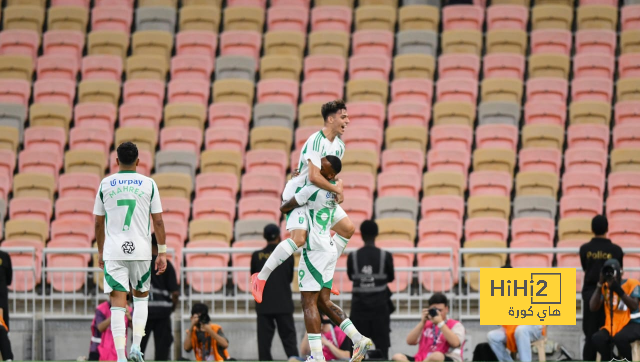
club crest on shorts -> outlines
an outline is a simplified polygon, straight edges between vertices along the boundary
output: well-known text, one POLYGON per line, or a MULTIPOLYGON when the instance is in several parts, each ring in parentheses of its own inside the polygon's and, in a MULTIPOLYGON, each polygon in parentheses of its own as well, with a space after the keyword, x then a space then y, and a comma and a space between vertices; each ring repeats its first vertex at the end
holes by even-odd
POLYGON ((134 252, 135 248, 135 246, 133 242, 131 241, 125 241, 122 245, 122 251, 126 254, 131 254, 134 252))
POLYGON ((299 224, 303 224, 304 222, 304 218, 303 217, 299 217, 298 222, 299 220, 299 224))

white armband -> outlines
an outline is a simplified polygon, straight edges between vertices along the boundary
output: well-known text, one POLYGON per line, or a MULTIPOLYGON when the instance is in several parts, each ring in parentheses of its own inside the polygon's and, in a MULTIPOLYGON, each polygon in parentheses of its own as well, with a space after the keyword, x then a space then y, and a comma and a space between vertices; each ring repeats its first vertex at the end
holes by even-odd
POLYGON ((158 253, 165 253, 167 252, 167 248, 166 244, 162 245, 159 244, 158 247, 158 253))

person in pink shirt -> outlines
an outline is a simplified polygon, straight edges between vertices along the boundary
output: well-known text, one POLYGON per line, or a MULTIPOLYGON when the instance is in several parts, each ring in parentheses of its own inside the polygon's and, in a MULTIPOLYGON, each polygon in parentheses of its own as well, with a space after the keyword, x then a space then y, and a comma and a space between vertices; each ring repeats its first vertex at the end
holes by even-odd
POLYGON ((429 308, 422 311, 422 316, 421 320, 407 336, 407 343, 410 345, 418 345, 418 351, 415 356, 411 356, 399 353, 395 354, 392 359, 395 361, 445 361, 462 362, 462 349, 465 338, 465 330, 462 324, 458 321, 447 318, 448 310, 448 300, 444 294, 435 292, 429 300, 429 308))
MULTIPOLYGON (((322 324, 321 331, 321 337, 323 348, 323 354, 326 361, 339 360, 349 360, 351 357, 352 342, 342 330, 339 326, 335 326, 329 319, 329 318, 323 315, 321 320, 322 324)), ((301 342, 300 349, 300 353, 305 356, 310 354, 310 347, 306 334, 301 342)), ((303 361, 306 359, 302 357, 293 357, 288 361, 303 361)))
MULTIPOLYGON (((111 318, 111 306, 109 301, 105 301, 96 308, 96 312, 91 328, 92 333, 90 346, 89 361, 116 361, 117 359, 113 336, 111 330, 110 324, 111 318)), ((125 325, 129 328, 131 328, 131 309, 129 306, 125 314, 125 325)))

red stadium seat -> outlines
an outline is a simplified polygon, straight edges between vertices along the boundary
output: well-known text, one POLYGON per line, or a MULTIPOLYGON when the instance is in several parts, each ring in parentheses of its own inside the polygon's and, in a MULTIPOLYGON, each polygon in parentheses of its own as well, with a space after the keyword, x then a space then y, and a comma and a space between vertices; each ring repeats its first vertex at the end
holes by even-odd
POLYGON ((631 218, 636 220, 640 218, 640 196, 621 195, 619 196, 611 196, 606 199, 607 218, 610 220, 620 218, 631 218))
POLYGON ((352 16, 352 9, 346 6, 315 6, 311 11, 311 23, 312 31, 321 31, 325 30, 330 31, 342 31, 350 33, 351 32, 352 16))
POLYGON ((438 73, 440 79, 449 78, 467 78, 477 80, 479 75, 480 67, 480 58, 474 54, 443 54, 438 57, 438 73))
POLYGON ((383 172, 401 172, 421 174, 423 172, 425 161, 424 154, 421 150, 413 149, 387 149, 382 152, 381 163, 383 172))
POLYGON ((591 218, 602 213, 602 198, 595 196, 587 196, 581 195, 577 196, 563 196, 560 201, 560 218, 591 218))
POLYGON ((345 144, 345 147, 349 149, 358 149, 371 150, 379 153, 381 148, 383 137, 383 132, 381 128, 374 126, 360 125, 356 125, 348 128, 351 130, 340 137, 345 144))
POLYGON ((366 79, 378 79, 386 81, 388 80, 391 67, 391 58, 384 55, 377 54, 366 55, 355 55, 349 58, 349 80, 366 79))
POLYGON ((393 102, 388 106, 387 115, 389 126, 422 126, 427 128, 429 124, 431 113, 431 106, 427 103, 404 101, 399 101, 397 102, 393 102))
POLYGON ((297 81, 285 79, 265 79, 258 82, 256 88, 258 103, 285 103, 297 106, 299 93, 299 84, 297 81))
POLYGON ((50 199, 35 197, 19 197, 17 198, 12 198, 9 203, 9 218, 12 220, 40 220, 48 224, 49 224, 52 215, 53 209, 52 201, 50 199))
MULTIPOLYGON (((217 34, 206 31, 191 30, 187 31, 181 31, 177 33, 175 38, 176 46, 176 56, 189 55, 199 55, 208 56, 212 63, 215 59, 217 44, 217 34)), ((222 32, 221 39, 221 45, 222 43, 222 39, 226 36, 222 32)), ((258 41, 260 40, 258 33, 258 41)))
POLYGON ((78 66, 77 59, 74 57, 57 55, 44 55, 38 58, 36 67, 37 73, 37 77, 39 80, 44 79, 62 79, 75 81, 78 71, 78 66))
POLYGON ((253 196, 246 198, 241 198, 238 204, 238 216, 240 220, 251 219, 270 220, 277 223, 280 219, 281 213, 279 209, 281 204, 281 197, 269 197, 253 196))
MULTIPOLYGON (((541 267, 548 268, 552 266, 553 257, 553 253, 535 254, 525 254, 515 253, 511 255, 512 267, 541 267)), ((512 241, 510 247, 514 249, 521 248, 546 248, 551 247, 544 242, 533 240, 525 240, 512 241)))
POLYGON ((608 188, 608 196, 617 196, 628 195, 633 196, 640 195, 640 173, 636 172, 616 172, 609 175, 607 184, 608 188))
POLYGON ((146 127, 159 130, 160 123, 162 118, 162 107, 153 102, 147 103, 138 103, 135 102, 131 103, 125 103, 120 106, 119 113, 119 121, 121 127, 146 127))
POLYGON ((58 199, 55 204, 55 216, 56 220, 72 220, 80 222, 93 222, 94 218, 93 211, 95 199, 80 197, 69 197, 58 199))
POLYGON ((160 133, 160 150, 166 150, 189 151, 199 156, 203 140, 203 132, 199 129, 195 127, 181 126, 164 127, 160 133))
POLYGON ((487 31, 500 29, 519 30, 526 31, 529 15, 528 8, 518 5, 499 4, 490 6, 487 9, 487 31))
POLYGON ((445 292, 451 290, 458 281, 458 251, 460 247, 460 241, 442 240, 435 242, 426 242, 420 241, 417 246, 418 248, 429 247, 447 247, 452 249, 453 255, 448 253, 436 254, 420 253, 417 255, 419 267, 438 267, 443 268, 443 271, 425 271, 420 273, 419 276, 425 289, 435 292, 445 292))
POLYGON ((589 172, 590 173, 578 172, 565 172, 562 177, 562 192, 563 196, 568 195, 590 195, 600 197, 602 197, 604 190, 604 175, 599 173, 589 172))
POLYGON ((83 271, 76 272, 64 271, 55 272, 55 268, 80 268, 87 267, 89 261, 91 257, 91 250, 89 246, 80 241, 61 239, 62 240, 52 239, 47 245, 47 249, 64 248, 87 248, 87 252, 83 254, 73 253, 68 254, 60 253, 54 253, 47 255, 47 267, 51 269, 47 273, 47 280, 51 285, 54 290, 64 292, 74 292, 80 290, 83 286, 87 279, 87 272, 83 271))
POLYGON ((476 80, 461 78, 449 78, 438 80, 436 87, 437 101, 462 101, 474 104, 476 103, 478 91, 478 83, 476 80))
POLYGON ((423 219, 452 219, 461 222, 464 214, 464 200, 461 196, 443 195, 431 196, 423 197, 421 203, 421 214, 423 219))
POLYGON ((531 54, 560 54, 568 56, 570 55, 572 46, 572 34, 570 31, 563 29, 538 29, 531 32, 531 54))
POLYGON ((111 134, 98 128, 93 128, 75 127, 70 130, 69 145, 71 150, 79 149, 88 150, 95 150, 103 152, 106 160, 109 154, 109 151, 113 142, 113 139, 111 134))
POLYGON ((370 197, 352 197, 350 198, 345 198, 345 199, 341 206, 345 212, 349 215, 350 219, 362 221, 371 219, 372 215, 373 203, 373 199, 370 197))
POLYGON ((10 256, 13 269, 13 273, 12 284, 8 286, 9 290, 16 292, 23 292, 32 291, 41 281, 42 250, 44 246, 42 242, 36 240, 24 239, 3 240, 2 246, 10 256), (34 248, 33 254, 28 252, 17 252, 11 251, 11 248, 34 248), (35 268, 35 272, 32 270, 26 268, 35 268))
POLYGON ((39 126, 37 127, 30 127, 25 130, 24 139, 24 145, 26 150, 50 152, 55 154, 62 155, 66 145, 66 133, 64 128, 52 126, 39 126))
POLYGON ((305 127, 300 127, 296 128, 295 133, 295 147, 297 150, 301 150, 304 144, 310 136, 314 133, 318 131, 318 128, 314 126, 303 126, 305 127))
POLYGON ((574 148, 566 150, 564 157, 565 172, 597 172, 604 175, 607 167, 607 151, 600 149, 572 149, 574 148))
POLYGON ((429 242, 442 242, 449 241, 457 243, 459 246, 462 233, 462 225, 461 221, 452 219, 441 219, 432 218, 428 219, 421 219, 419 223, 418 232, 420 243, 429 242))
POLYGON ((121 80, 123 69, 123 62, 121 57, 113 55, 87 55, 82 60, 82 80, 112 80, 120 82, 121 80))
POLYGON ((65 104, 72 108, 76 92, 75 81, 58 79, 45 79, 35 81, 33 87, 34 103, 54 103, 65 104))
POLYGON ((236 207, 235 194, 234 197, 230 198, 223 196, 213 196, 197 197, 193 202, 193 220, 202 219, 221 219, 231 222, 235 219, 236 213, 236 207))
POLYGON ((525 60, 524 56, 517 54, 494 53, 485 55, 483 59, 483 69, 484 79, 491 78, 511 78, 523 80, 525 69, 525 60))
POLYGON ((82 197, 91 199, 95 199, 100 181, 98 174, 86 173, 66 173, 61 175, 58 180, 58 195, 59 199, 70 197, 82 197))
POLYGON ((250 150, 245 155, 245 168, 246 172, 260 172, 269 173, 271 172, 279 174, 285 174, 287 170, 287 163, 288 165, 287 155, 284 151, 271 149, 261 149, 257 150, 250 150))
POLYGON ((232 173, 217 173, 201 173, 196 176, 195 184, 196 198, 209 197, 226 197, 235 200, 238 189, 239 183, 236 175, 232 173))
POLYGON ((640 148, 640 124, 626 124, 624 125, 616 125, 613 130, 613 138, 614 148, 640 148))
MULTIPOLYGON (((346 272, 347 262, 347 255, 343 255, 338 258, 336 265, 336 269, 345 269, 345 271, 336 270, 334 274, 333 282, 341 293, 349 293, 352 291, 353 285, 351 280, 349 280, 346 272)), ((353 242, 353 237, 350 241, 353 242)))
POLYGON ((608 236, 614 243, 618 243, 625 242, 634 243, 637 248, 640 243, 640 226, 636 218, 616 218, 609 221, 609 231, 608 236))
POLYGON ((378 176, 377 189, 378 197, 385 196, 403 196, 417 198, 421 188, 421 174, 402 172, 381 172, 378 176))
POLYGON ((57 180, 59 172, 62 167, 62 154, 55 154, 50 151, 23 150, 19 152, 18 163, 18 168, 20 173, 24 172, 49 174, 53 176, 55 180, 57 180))
POLYGON ((559 175, 562 162, 562 155, 561 150, 549 148, 528 148, 520 150, 518 158, 519 164, 519 168, 521 172, 527 171, 548 172, 552 172, 559 175))
POLYGON ((74 123, 75 127, 81 127, 101 129, 112 136, 116 118, 117 109, 113 104, 102 102, 88 102, 77 104, 74 109, 74 123))
POLYGON ((615 106, 615 125, 630 124, 640 124, 640 103, 635 101, 618 101, 615 106))
POLYGON ((81 243, 87 247, 91 247, 91 242, 95 237, 94 221, 90 222, 74 220, 54 220, 51 224, 51 240, 60 239, 81 243))
POLYGON ((38 33, 32 30, 16 29, 9 29, 0 32, 0 54, 5 55, 22 55, 31 57, 34 62, 36 60, 40 43, 40 37, 38 33))
MULTIPOLYGON (((258 251, 262 249, 268 244, 263 240, 239 240, 241 241, 236 241, 232 244, 232 248, 237 249, 246 249, 247 253, 232 253, 232 263, 234 267, 243 267, 250 268, 252 258, 252 254, 254 251, 258 251)), ((246 292, 250 290, 250 272, 246 271, 232 271, 234 283, 240 291, 246 292)))
POLYGON ((576 124, 568 126, 567 139, 568 146, 570 149, 579 148, 587 148, 600 149, 606 151, 608 150, 609 140, 609 127, 601 124, 576 124))
POLYGON ((281 30, 290 31, 296 31, 306 33, 309 19, 309 10, 307 7, 289 6, 281 6, 275 7, 271 6, 267 11, 267 29, 270 31, 277 31, 281 30))
POLYGON ((165 85, 163 81, 148 79, 133 79, 125 82, 123 86, 123 99, 125 103, 146 104, 153 104, 162 107, 164 106, 165 85))
POLYGON ((615 55, 617 36, 616 32, 611 30, 599 29, 588 29, 583 30, 576 31, 575 46, 577 54, 589 53, 594 54, 604 54, 615 55))
POLYGON ((513 178, 509 173, 501 171, 473 171, 469 176, 469 186, 470 196, 481 196, 485 195, 496 196, 510 196, 513 183, 513 178))
MULTIPOLYGON (((640 267, 640 255, 637 253, 633 253, 625 252, 623 257, 623 261, 624 267, 629 269, 634 268, 640 267)), ((620 246, 624 250, 628 248, 637 248, 639 244, 635 241, 617 240, 615 243, 620 246)), ((633 278, 635 279, 640 278, 640 272, 624 271, 625 278, 633 278)))
POLYGON ((80 63, 85 43, 85 35, 79 32, 70 30, 49 30, 43 34, 43 55, 68 55, 76 58, 80 63))
POLYGON ((162 197, 163 216, 163 220, 176 220, 182 222, 186 225, 188 223, 191 211, 191 201, 181 197, 162 197))
MULTIPOLYGON (((260 55, 260 51, 262 44, 262 37, 260 33, 253 31, 225 31, 220 34, 220 56, 229 55, 249 56, 259 61, 260 55)), ((215 53, 215 46, 212 51, 215 53)))
MULTIPOLYGON (((345 71, 345 63, 343 57, 336 55, 310 55, 304 58, 304 79, 307 80, 313 79, 330 80, 335 80, 343 82, 345 71)), ((326 7, 313 8, 315 9, 326 9, 326 7)), ((304 98, 304 90, 303 92, 303 100, 304 98)))
POLYGON ((241 193, 242 198, 256 196, 271 196, 276 198, 280 197, 284 183, 284 179, 282 175, 276 175, 269 173, 259 173, 246 173, 242 176, 241 183, 242 186, 241 193))
MULTIPOLYGON (((391 292, 400 292, 406 290, 412 280, 413 276, 411 271, 396 270, 394 273, 395 280, 387 284, 391 292)), ((392 255, 394 268, 409 268, 413 266, 414 255, 411 253, 395 253, 392 255)), ((413 248, 413 242, 405 240, 383 240, 376 243, 377 246, 382 249, 391 248, 413 248)))
POLYGON ((393 102, 400 101, 418 102, 430 104, 432 103, 433 93, 433 82, 428 79, 418 79, 405 78, 394 80, 391 84, 391 96, 393 102))
POLYGON ((352 35, 352 55, 370 55, 377 54, 384 55, 391 58, 393 50, 394 40, 394 35, 392 32, 385 30, 357 30, 352 35))
POLYGON ((213 71, 213 67, 214 65, 210 58, 204 55, 191 55, 188 54, 184 55, 177 55, 172 58, 171 63, 171 79, 190 80, 209 80, 213 71))
POLYGON ((470 164, 470 154, 468 151, 459 149, 431 149, 427 155, 427 171, 450 171, 462 173, 466 177, 470 164))
POLYGON ((572 101, 594 101, 611 102, 613 94, 613 83, 611 80, 603 78, 581 78, 572 80, 572 101))
POLYGON ((31 93, 31 83, 24 80, 16 79, 2 79, 0 82, 0 103, 14 103, 24 105, 25 109, 28 104, 31 93))
POLYGON ((518 140, 519 136, 518 128, 509 124, 485 124, 477 127, 476 132, 476 149, 487 148, 493 148, 508 149, 513 151, 517 151, 518 140))
MULTIPOLYGON (((187 281, 194 291, 198 293, 212 293, 221 290, 227 281, 227 271, 219 271, 203 272, 199 271, 197 272, 187 272, 187 281)), ((227 266, 229 262, 229 254, 215 252, 206 254, 192 253, 186 254, 186 267, 202 267, 206 268, 217 267, 222 268, 227 266)), ((221 241, 196 240, 198 241, 191 241, 187 244, 186 249, 195 248, 228 248, 228 243, 221 241)))
MULTIPOLYGON (((301 90, 302 94, 302 102, 307 103, 317 102, 320 103, 336 99, 341 99, 343 96, 344 83, 342 80, 334 79, 329 79, 314 78, 310 79, 306 79, 302 84, 301 90)), ((290 86, 292 89, 294 81, 287 81, 292 82, 290 86)))
POLYGON ((167 96, 169 103, 190 103, 201 104, 206 107, 209 104, 210 82, 203 79, 175 79, 168 82, 167 92, 167 96))
POLYGON ((573 60, 573 70, 574 78, 592 77, 597 78, 604 78, 612 81, 615 68, 615 60, 614 56, 607 54, 594 54, 584 53, 582 54, 577 54, 573 60))
MULTIPOLYGON (((153 165, 151 152, 144 150, 139 150, 139 163, 137 167, 137 172, 145 176, 149 176, 153 165)), ((115 173, 119 171, 119 167, 117 166, 116 161, 117 156, 115 151, 113 151, 110 156, 109 162, 110 168, 110 172, 115 173)))
POLYGON ((640 30, 640 6, 636 4, 637 5, 627 5, 622 7, 620 15, 621 29, 622 31, 633 30, 640 30))
MULTIPOLYGON (((576 251, 576 253, 557 253, 557 267, 570 268, 576 268, 580 269, 582 267, 579 255, 576 251)), ((584 244, 584 240, 562 240, 557 243, 556 248, 573 248, 577 249, 584 244)), ((580 270, 576 270, 576 292, 580 292, 583 285, 584 273, 580 272, 580 270)))
POLYGON ((640 77, 640 68, 638 65, 640 62, 640 54, 634 53, 628 53, 626 54, 621 54, 618 59, 618 70, 620 79, 631 78, 636 78, 640 77))
POLYGON ((482 31, 484 20, 484 8, 479 6, 471 5, 450 5, 442 8, 442 14, 443 30, 454 30, 465 29, 482 31))
POLYGON ((372 198, 375 187, 375 180, 373 174, 366 172, 360 172, 349 171, 345 172, 341 172, 339 177, 343 180, 343 183, 345 198, 350 197, 354 197, 372 198))
POLYGON ((214 149, 223 150, 235 150, 243 154, 246 148, 248 140, 248 130, 245 130, 237 128, 220 127, 218 128, 209 128, 205 133, 205 148, 208 150, 214 149))
POLYGON ((91 27, 92 31, 105 30, 120 31, 129 34, 133 18, 133 14, 129 9, 118 6, 95 6, 91 12, 91 27))
POLYGON ((509 226, 508 221, 502 218, 488 217, 467 218, 464 225, 465 235, 465 241, 476 240, 501 240, 506 242, 509 231, 509 226))
POLYGON ((348 111, 351 126, 352 125, 375 126, 383 128, 385 117, 385 105, 377 102, 369 101, 360 101, 356 102, 350 102, 346 104, 348 111))
POLYGON ((208 117, 209 127, 219 126, 222 127, 235 127, 247 129, 251 118, 251 108, 249 105, 242 103, 213 103, 209 108, 208 117))
POLYGON ((558 125, 564 127, 566 120, 566 103, 555 101, 544 101, 540 100, 538 101, 528 101, 525 105, 525 124, 545 124, 558 125))
MULTIPOLYGON (((1 174, 0 177, 0 198, 1 196, 3 200, 6 200, 12 188, 12 179, 14 179, 10 176, 5 174, 1 174)), ((2 223, 0 223, 1 225, 5 225, 2 223)), ((0 165, 3 166, 5 165, 0 165)))
POLYGON ((559 78, 532 78, 527 80, 526 87, 526 95, 527 101, 555 101, 563 103, 566 103, 568 92, 568 84, 567 80, 559 78))
MULTIPOLYGON (((134 0, 95 0, 94 2, 94 6, 103 6, 110 5, 119 6, 123 7, 127 9, 133 9, 134 5, 134 0)), ((70 1, 68 0, 61 0, 64 1, 70 1)))
POLYGON ((471 151, 471 147, 473 140, 473 130, 469 127, 465 125, 437 125, 432 128, 430 133, 431 139, 431 149, 460 149, 469 152, 471 151))
POLYGON ((555 220, 548 218, 540 218, 527 217, 523 218, 519 218, 513 219, 511 226, 511 232, 512 242, 528 241, 541 243, 547 247, 552 247, 555 233, 555 220))

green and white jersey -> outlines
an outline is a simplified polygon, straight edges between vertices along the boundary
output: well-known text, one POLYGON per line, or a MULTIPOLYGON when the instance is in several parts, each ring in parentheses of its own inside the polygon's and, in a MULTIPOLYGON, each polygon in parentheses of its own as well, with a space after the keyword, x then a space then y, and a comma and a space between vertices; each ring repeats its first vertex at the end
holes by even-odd
MULTIPOLYGON (((330 229, 332 224, 331 221, 334 215, 337 205, 335 198, 335 194, 320 188, 312 184, 308 184, 301 188, 295 195, 296 200, 299 205, 305 205, 305 209, 308 222, 308 237, 305 249, 312 251, 320 251, 335 252, 336 250, 331 239, 330 229)), ((293 213, 290 217, 296 217, 293 213)))
POLYGON ((308 182, 309 169, 308 162, 311 161, 317 168, 321 169, 321 159, 328 155, 334 155, 341 159, 344 155, 345 149, 345 144, 337 135, 334 139, 333 142, 329 141, 321 130, 320 131, 313 133, 307 140, 303 146, 299 161, 298 168, 300 175, 294 179, 300 187, 308 182))
POLYGON ((162 213, 162 208, 159 194, 156 183, 150 178, 132 171, 121 171, 103 179, 100 184, 94 206, 94 215, 105 215, 105 240, 103 254, 103 260, 152 260, 150 227, 151 219, 151 214, 162 213))

